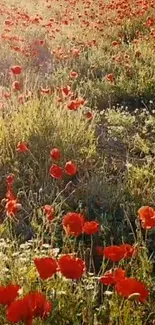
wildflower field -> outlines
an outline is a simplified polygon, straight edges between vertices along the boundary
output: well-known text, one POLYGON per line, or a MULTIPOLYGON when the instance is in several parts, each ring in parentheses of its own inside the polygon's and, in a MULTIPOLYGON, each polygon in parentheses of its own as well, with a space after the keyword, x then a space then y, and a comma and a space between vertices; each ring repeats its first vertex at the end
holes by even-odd
POLYGON ((155 325, 155 0, 1 0, 0 5, 0 325, 144 325, 155 325))

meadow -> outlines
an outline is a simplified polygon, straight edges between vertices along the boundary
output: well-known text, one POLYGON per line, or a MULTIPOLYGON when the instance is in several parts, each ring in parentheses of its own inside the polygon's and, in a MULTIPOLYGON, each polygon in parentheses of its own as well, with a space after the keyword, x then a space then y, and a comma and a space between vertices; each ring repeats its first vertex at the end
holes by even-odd
POLYGON ((0 5, 0 325, 144 325, 155 325, 155 148, 155 0, 28 0, 1 0, 0 5))

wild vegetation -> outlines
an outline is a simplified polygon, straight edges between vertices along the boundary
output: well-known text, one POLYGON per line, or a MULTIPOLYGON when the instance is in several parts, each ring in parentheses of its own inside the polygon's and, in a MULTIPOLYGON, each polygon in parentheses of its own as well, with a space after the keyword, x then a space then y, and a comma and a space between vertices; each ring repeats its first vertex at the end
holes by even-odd
POLYGON ((155 269, 154 265, 155 207, 155 44, 155 0, 29 0, 28 2, 15 0, 2 0, 0 6, 0 203, 0 325, 20 324, 33 325, 155 325, 155 269))

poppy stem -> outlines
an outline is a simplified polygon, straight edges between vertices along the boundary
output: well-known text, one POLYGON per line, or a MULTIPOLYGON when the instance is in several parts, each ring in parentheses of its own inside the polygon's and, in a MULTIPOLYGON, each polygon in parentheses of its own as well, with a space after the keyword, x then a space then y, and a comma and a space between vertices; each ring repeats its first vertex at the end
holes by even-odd
POLYGON ((90 257, 89 270, 91 273, 91 268, 93 268, 92 272, 93 271, 95 274, 95 267, 93 257, 93 235, 91 235, 90 238, 91 242, 90 251, 90 257))

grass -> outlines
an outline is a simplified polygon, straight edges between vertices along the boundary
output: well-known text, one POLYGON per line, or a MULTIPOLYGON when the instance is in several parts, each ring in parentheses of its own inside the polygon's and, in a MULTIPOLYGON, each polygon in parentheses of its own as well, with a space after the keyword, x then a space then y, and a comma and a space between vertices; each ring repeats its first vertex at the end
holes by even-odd
MULTIPOLYGON (((153 325, 155 320, 154 299, 154 222, 150 214, 155 214, 154 210, 149 210, 145 215, 145 222, 152 222, 151 227, 145 227, 144 221, 137 211, 143 206, 154 207, 155 193, 154 187, 155 181, 155 113, 155 48, 154 44, 155 30, 154 1, 102 1, 71 0, 31 1, 27 2, 15 0, 3 0, 0 6, 0 30, 2 46, 0 50, 0 235, 0 325, 18 324, 33 325, 49 324, 58 325, 153 325), (9 319, 8 313, 13 303, 3 303, 1 298, 8 295, 2 289, 11 283, 22 287, 14 300, 22 299, 25 295, 35 291, 43 293, 52 305, 51 312, 34 311, 24 304, 25 316, 21 316, 20 307, 14 313, 18 320, 9 319), (114 276, 116 269, 126 272, 127 279, 134 278, 145 286, 148 296, 144 301, 139 301, 138 288, 124 295, 117 289, 122 280, 118 277, 112 285, 103 284, 100 279, 110 270, 114 276), (69 212, 84 215, 85 221, 97 221, 98 228, 89 235, 83 228, 78 236, 70 232, 71 225, 64 227, 64 216, 69 212), (67 278, 61 270, 59 258, 67 254, 80 258, 85 262, 85 269, 80 277, 67 278), (47 257, 54 258, 59 268, 54 274, 43 280, 35 264, 35 257, 47 257), (106 255, 104 247, 125 244, 131 245, 129 251, 115 261, 106 255), (53 164, 60 165, 64 176, 56 178, 50 175, 50 168, 53 164), (59 148, 61 155, 60 160, 51 159, 50 151, 54 148, 59 148), (76 166, 77 170, 68 174, 66 170, 66 163, 71 161, 76 166), (18 76, 11 73, 11 66, 21 65, 22 71, 18 76), (45 208, 46 204, 55 211, 50 220, 45 208), (28 150, 17 150, 21 144, 28 146, 28 150), (19 82, 19 90, 14 90, 14 82, 19 82), (13 173, 14 179, 9 186, 8 179, 13 173), (131 254, 132 248, 136 254, 131 254)), ((78 267, 71 266, 70 271, 76 271, 78 267)), ((131 284, 124 284, 123 288, 131 288, 131 284)), ((77 214, 74 223, 78 227, 77 214)), ((44 272, 49 267, 42 265, 44 272)), ((37 308, 36 300, 33 305, 37 308)))

